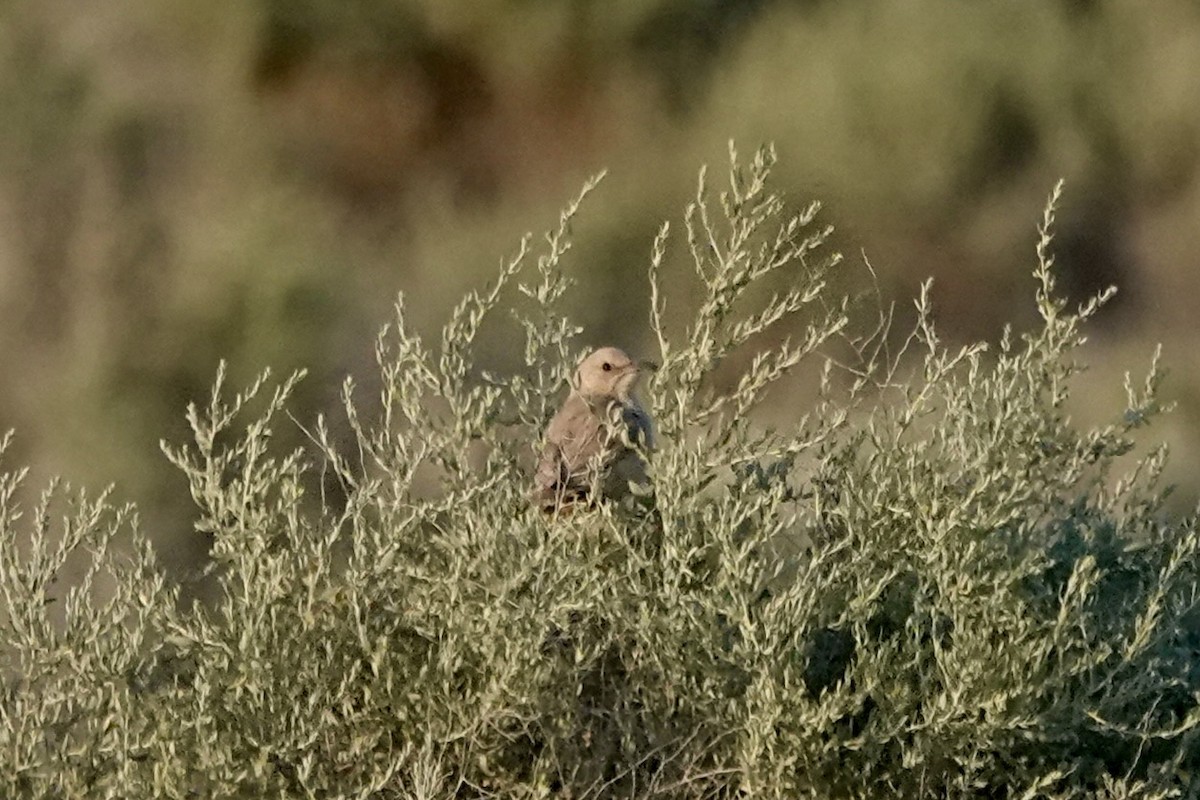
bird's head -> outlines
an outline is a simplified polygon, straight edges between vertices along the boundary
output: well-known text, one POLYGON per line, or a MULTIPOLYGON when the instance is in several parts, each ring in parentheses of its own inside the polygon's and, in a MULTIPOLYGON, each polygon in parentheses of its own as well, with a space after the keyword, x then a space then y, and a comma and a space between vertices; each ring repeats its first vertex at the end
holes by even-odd
POLYGON ((652 362, 635 362, 623 351, 614 347, 603 347, 591 353, 581 361, 572 381, 572 388, 590 402, 613 400, 629 402, 631 394, 643 372, 655 368, 652 362))

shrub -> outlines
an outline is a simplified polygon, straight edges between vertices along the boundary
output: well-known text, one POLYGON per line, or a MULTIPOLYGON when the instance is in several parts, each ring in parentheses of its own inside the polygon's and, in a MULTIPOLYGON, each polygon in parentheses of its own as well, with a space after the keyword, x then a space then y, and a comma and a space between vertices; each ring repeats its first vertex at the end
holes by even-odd
POLYGON ((1165 796, 1195 789, 1200 688, 1196 520, 1168 517, 1158 481, 1166 451, 1133 452, 1132 434, 1160 412, 1158 359, 1112 425, 1080 431, 1064 412, 1085 322, 1104 297, 1072 311, 1056 293, 1049 244, 1057 189, 1046 211, 1035 271, 1040 328, 1019 336, 1006 330, 995 353, 940 344, 923 291, 913 333, 894 355, 886 312, 864 329, 859 308, 826 286, 838 264, 812 206, 794 215, 767 185, 774 154, 761 150, 747 165, 733 156, 729 188, 713 200, 704 176, 684 222, 702 297, 686 331, 667 330, 662 269, 670 232, 664 224, 650 256, 651 319, 662 367, 647 390, 658 428, 652 495, 570 514, 543 515, 527 501, 537 440, 575 360, 577 328, 557 310, 570 285, 561 268, 576 200, 533 260, 528 238, 486 291, 469 295, 453 312, 435 349, 407 326, 403 300, 377 342, 381 395, 371 404, 345 383, 348 444, 317 419, 306 450, 278 452, 271 441, 298 375, 273 388, 265 378, 231 397, 220 373, 209 404, 188 411, 195 442, 163 449, 191 484, 198 531, 210 537, 214 602, 184 604, 159 571, 133 511, 55 485, 22 517, 19 470, 0 481, 0 583, 5 597, 0 792, 3 797, 592 797, 1165 796), (507 376, 481 371, 472 356, 485 317, 502 307, 513 285, 525 298, 513 306, 524 333, 524 369, 507 376), (773 383, 809 363, 821 377, 816 405, 783 431, 757 426, 749 413, 773 383), (799 334, 755 354, 725 390, 713 373, 787 317, 799 334), (54 584, 72 559, 86 564, 78 584, 63 592, 54 584))

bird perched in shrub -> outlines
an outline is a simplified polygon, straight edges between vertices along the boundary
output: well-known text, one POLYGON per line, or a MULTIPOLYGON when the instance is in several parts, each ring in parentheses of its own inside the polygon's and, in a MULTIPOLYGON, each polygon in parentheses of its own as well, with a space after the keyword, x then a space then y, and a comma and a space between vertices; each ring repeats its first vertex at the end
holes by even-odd
POLYGON ((581 361, 572 378, 570 393, 546 429, 543 449, 535 479, 535 500, 545 512, 590 499, 595 489, 606 499, 619 500, 630 493, 630 484, 643 485, 648 481, 641 453, 653 446, 652 420, 632 393, 645 370, 656 368, 651 362, 635 362, 623 351, 614 347, 603 347, 593 352, 581 361))

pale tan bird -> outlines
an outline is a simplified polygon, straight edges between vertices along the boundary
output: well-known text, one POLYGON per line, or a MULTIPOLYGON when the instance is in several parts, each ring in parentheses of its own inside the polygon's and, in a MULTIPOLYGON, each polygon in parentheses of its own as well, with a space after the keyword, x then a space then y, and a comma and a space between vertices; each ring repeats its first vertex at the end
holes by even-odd
POLYGON ((645 465, 637 448, 648 450, 654 445, 651 418, 641 407, 633 392, 644 370, 655 368, 651 362, 636 363, 623 351, 614 347, 604 347, 593 352, 581 362, 571 382, 571 392, 546 429, 544 446, 535 479, 535 501, 546 511, 588 499, 595 484, 603 497, 619 500, 630 492, 630 483, 646 484, 645 465))

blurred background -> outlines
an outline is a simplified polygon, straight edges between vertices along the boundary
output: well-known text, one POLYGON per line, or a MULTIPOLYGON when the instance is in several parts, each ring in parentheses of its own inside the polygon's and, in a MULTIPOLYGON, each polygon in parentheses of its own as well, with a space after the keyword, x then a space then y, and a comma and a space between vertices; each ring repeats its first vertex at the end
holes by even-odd
POLYGON ((9 0, 0 6, 0 426, 19 431, 8 461, 98 488, 115 481, 118 499, 137 501, 169 564, 186 565, 207 548, 190 529, 187 486, 158 453, 158 439, 186 440, 185 405, 206 398, 219 358, 229 359, 234 387, 264 368, 310 368, 294 411, 300 420, 333 409, 346 373, 369 383, 373 337, 401 289, 413 298, 418 327, 432 331, 464 291, 489 279, 525 230, 545 231, 588 176, 606 167, 610 174, 582 211, 568 265, 580 285, 572 300, 587 342, 647 348, 645 272, 652 236, 663 218, 679 221, 703 162, 722 180, 731 137, 745 154, 772 140, 781 160, 775 176, 798 204, 821 199, 838 248, 859 264, 866 253, 887 296, 905 304, 929 275, 940 326, 949 341, 996 340, 1004 323, 1032 325, 1034 244, 1043 201, 1059 176, 1067 178, 1056 247, 1064 287, 1079 300, 1115 282, 1121 292, 1094 324, 1077 414, 1085 423, 1106 419, 1123 408, 1122 371, 1144 372, 1155 343, 1162 341, 1177 411, 1151 434, 1172 442, 1181 509, 1200 492, 1200 365, 1195 308, 1200 292, 1200 5, 1193 0, 862 0, 9 0))

